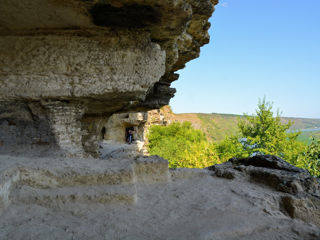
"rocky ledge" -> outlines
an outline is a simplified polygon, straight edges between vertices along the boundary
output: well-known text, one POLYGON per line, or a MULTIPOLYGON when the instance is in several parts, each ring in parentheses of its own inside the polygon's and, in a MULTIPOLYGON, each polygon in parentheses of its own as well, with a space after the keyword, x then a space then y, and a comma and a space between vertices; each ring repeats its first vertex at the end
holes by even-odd
POLYGON ((292 218, 300 219, 306 222, 311 222, 320 226, 320 179, 313 177, 305 170, 295 167, 278 157, 269 155, 260 155, 249 158, 242 159, 234 158, 223 164, 211 166, 208 169, 214 172, 216 176, 229 179, 244 179, 249 182, 262 185, 278 192, 277 203, 279 210, 292 218))
POLYGON ((208 239, 223 240, 267 240, 271 239, 312 240, 320 240, 320 188, 319 180, 310 176, 307 172, 296 168, 274 156, 258 156, 246 159, 233 159, 226 163, 205 169, 181 169, 169 170, 167 162, 159 157, 149 157, 130 159, 91 159, 91 161, 75 159, 39 159, 6 157, 2 156, 0 170, 1 185, 0 192, 0 239, 28 240, 35 239, 128 239, 132 240, 167 239, 204 240, 208 239))

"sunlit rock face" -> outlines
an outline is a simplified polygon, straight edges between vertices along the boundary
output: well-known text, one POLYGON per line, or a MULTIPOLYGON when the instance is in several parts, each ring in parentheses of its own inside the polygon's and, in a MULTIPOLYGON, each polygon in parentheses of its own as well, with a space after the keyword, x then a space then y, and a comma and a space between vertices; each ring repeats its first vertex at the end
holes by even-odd
POLYGON ((118 112, 142 111, 161 107, 169 102, 176 91, 170 87, 171 82, 177 80, 178 76, 175 72, 184 67, 185 63, 199 56, 200 47, 209 42, 208 30, 210 26, 209 20, 217 0, 151 0, 147 1, 137 0, 85 0, 25 0, 0 0, 0 129, 1 133, 0 140, 1 146, 16 144, 28 145, 55 146, 72 155, 85 155, 84 144, 96 145, 95 135, 100 132, 99 123, 112 114, 118 112), (69 148, 77 149, 70 153, 69 148))
POLYGON ((5 36, 0 38, 0 69, 1 73, 0 80, 1 85, 0 94, 2 99, 35 101, 44 99, 67 100, 76 100, 81 101, 88 106, 87 112, 97 113, 109 111, 103 107, 95 109, 96 105, 93 100, 106 101, 116 100, 113 105, 118 104, 117 108, 121 108, 127 105, 129 101, 137 100, 143 100, 149 88, 159 80, 165 71, 165 53, 158 44, 153 43, 145 36, 134 33, 125 33, 117 36, 110 32, 110 36, 101 36, 89 38, 76 36, 5 36))

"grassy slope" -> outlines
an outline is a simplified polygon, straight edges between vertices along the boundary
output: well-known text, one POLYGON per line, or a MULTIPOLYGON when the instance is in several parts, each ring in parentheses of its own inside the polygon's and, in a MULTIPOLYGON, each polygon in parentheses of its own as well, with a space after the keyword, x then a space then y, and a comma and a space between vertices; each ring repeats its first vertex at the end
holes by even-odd
POLYGON ((304 132, 300 135, 298 139, 303 142, 308 144, 309 143, 311 142, 311 138, 313 137, 319 139, 320 139, 320 131, 314 131, 312 132, 304 132))
MULTIPOLYGON (((231 135, 236 133, 237 129, 237 123, 239 118, 244 117, 240 115, 226 114, 219 114, 215 113, 211 114, 196 113, 180 114, 174 114, 172 113, 170 117, 172 121, 177 121, 181 122, 188 121, 192 123, 195 128, 203 130, 206 134, 209 140, 216 141, 220 141, 224 139, 227 135, 231 135)), ((289 118, 282 118, 283 122, 286 123, 289 121, 295 122, 291 128, 292 130, 305 129, 320 128, 320 119, 289 118)), ((313 132, 303 132, 299 139, 304 142, 309 143, 309 137, 314 135, 320 139, 320 131, 315 131, 313 132)))
POLYGON ((227 135, 231 135, 236 133, 237 129, 237 123, 240 116, 233 115, 219 114, 196 114, 199 119, 201 120, 202 124, 201 123, 201 128, 206 134, 210 140, 216 141, 220 141, 224 139, 227 135))
POLYGON ((287 123, 290 119, 290 121, 294 122, 294 124, 291 128, 292 130, 305 129, 319 128, 320 126, 320 119, 316 119, 300 118, 282 118, 285 123, 287 123))

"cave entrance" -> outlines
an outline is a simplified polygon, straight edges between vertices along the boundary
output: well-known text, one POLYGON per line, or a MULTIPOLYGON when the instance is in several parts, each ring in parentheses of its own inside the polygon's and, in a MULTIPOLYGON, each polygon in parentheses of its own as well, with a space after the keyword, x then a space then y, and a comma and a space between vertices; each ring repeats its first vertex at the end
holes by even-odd
POLYGON ((132 142, 135 140, 134 138, 135 128, 133 126, 127 126, 125 129, 125 142, 128 144, 134 143, 132 142))

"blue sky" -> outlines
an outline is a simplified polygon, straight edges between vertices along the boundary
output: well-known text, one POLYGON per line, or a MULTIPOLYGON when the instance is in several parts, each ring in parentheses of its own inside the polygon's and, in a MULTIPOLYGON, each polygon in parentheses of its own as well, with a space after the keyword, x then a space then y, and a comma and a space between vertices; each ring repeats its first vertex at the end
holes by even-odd
POLYGON ((196 112, 213 113, 211 112, 240 114, 245 113, 253 113, 256 108, 259 98, 266 96, 267 100, 274 102, 274 108, 282 111, 282 116, 297 117, 320 118, 320 0, 220 0, 220 4, 216 7, 216 11, 211 19, 212 26, 210 30, 211 39, 210 43, 201 49, 201 57, 188 63, 186 68, 180 71, 180 79, 172 85, 178 90, 175 97, 170 103, 175 113, 196 112))

